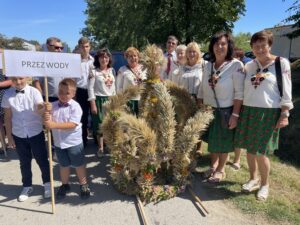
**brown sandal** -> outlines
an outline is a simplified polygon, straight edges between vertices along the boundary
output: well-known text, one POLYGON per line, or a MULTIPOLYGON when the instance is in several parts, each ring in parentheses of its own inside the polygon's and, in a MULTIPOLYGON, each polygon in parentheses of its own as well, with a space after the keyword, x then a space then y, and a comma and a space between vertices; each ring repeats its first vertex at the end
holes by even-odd
POLYGON ((208 182, 213 183, 219 183, 226 178, 226 176, 225 172, 215 171, 217 172, 214 172, 213 176, 211 176, 208 180, 208 182))

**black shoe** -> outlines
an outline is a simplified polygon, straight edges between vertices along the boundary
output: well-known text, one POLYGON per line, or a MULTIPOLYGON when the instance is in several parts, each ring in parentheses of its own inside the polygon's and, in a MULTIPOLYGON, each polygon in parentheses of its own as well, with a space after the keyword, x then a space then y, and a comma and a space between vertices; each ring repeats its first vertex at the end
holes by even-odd
POLYGON ((69 184, 62 184, 59 188, 56 194, 56 197, 59 198, 63 198, 67 195, 65 194, 71 190, 69 189, 71 189, 69 184))
POLYGON ((80 192, 81 198, 88 198, 90 195, 90 189, 88 184, 83 184, 85 185, 80 185, 80 192))

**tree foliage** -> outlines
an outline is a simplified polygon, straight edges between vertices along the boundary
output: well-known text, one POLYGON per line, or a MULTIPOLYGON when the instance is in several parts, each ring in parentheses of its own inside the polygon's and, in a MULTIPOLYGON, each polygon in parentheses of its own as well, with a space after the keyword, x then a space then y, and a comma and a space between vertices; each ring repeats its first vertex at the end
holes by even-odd
POLYGON ((245 0, 151 0, 141 0, 137 1, 129 0, 125 1, 121 0, 87 0, 87 8, 85 12, 87 14, 86 27, 82 30, 82 34, 90 37, 95 41, 98 46, 108 46, 113 49, 118 50, 122 50, 131 45, 138 47, 142 47, 149 43, 164 44, 168 35, 173 34, 177 36, 182 43, 187 43, 193 40, 199 42, 204 42, 214 33, 220 30, 232 30, 233 24, 245 10, 245 0))
POLYGON ((285 22, 292 22, 294 23, 292 27, 298 29, 296 29, 292 32, 287 35, 290 38, 294 38, 300 36, 300 1, 298 0, 296 0, 293 4, 287 11, 293 14, 286 19, 285 18, 285 22))
POLYGON ((0 35, 0 48, 5 49, 21 50, 25 50, 26 48, 24 46, 24 42, 27 42, 36 46, 37 49, 41 48, 40 47, 39 41, 33 40, 28 41, 18 37, 14 37, 10 39, 5 36, 1 34, 0 35))
POLYGON ((248 51, 251 50, 250 43, 251 37, 251 33, 245 33, 241 32, 233 36, 235 47, 237 47, 243 49, 244 51, 248 51))

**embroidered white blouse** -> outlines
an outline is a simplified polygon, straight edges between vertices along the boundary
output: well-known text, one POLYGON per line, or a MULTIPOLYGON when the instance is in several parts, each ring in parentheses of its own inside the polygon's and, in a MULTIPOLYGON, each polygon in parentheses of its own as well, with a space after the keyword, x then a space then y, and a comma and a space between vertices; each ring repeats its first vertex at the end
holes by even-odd
POLYGON ((109 69, 104 72, 105 71, 100 71, 97 69, 90 69, 88 84, 88 101, 95 100, 97 95, 98 96, 112 96, 116 94, 115 70, 113 68, 109 68, 109 69))
POLYGON ((233 105, 233 99, 239 100, 243 100, 244 85, 244 81, 245 77, 243 63, 236 59, 232 59, 234 60, 224 62, 217 71, 214 67, 214 63, 208 62, 205 67, 204 71, 203 80, 199 88, 197 98, 203 99, 204 104, 209 105, 213 107, 217 107, 216 101, 214 95, 214 93, 210 85, 209 80, 211 77, 211 71, 214 74, 219 72, 219 78, 215 86, 215 92, 221 108, 229 107, 233 105))
POLYGON ((197 95, 199 88, 199 87, 202 82, 203 73, 205 66, 206 63, 208 63, 204 60, 203 59, 200 63, 196 64, 193 66, 187 66, 189 65, 181 66, 179 69, 178 77, 177 79, 178 85, 184 87, 190 94, 197 95))
MULTIPOLYGON (((145 81, 147 77, 146 74, 146 70, 143 70, 142 66, 138 64, 138 68, 133 73, 127 66, 123 66, 119 69, 117 77, 117 93, 119 93, 123 91, 130 86, 135 86, 141 84, 144 79, 145 81)), ((140 95, 137 96, 133 98, 131 99, 133 100, 138 100, 140 99, 140 95)))
POLYGON ((281 99, 277 83, 275 65, 275 60, 270 63, 264 67, 262 67, 258 60, 253 60, 245 65, 246 76, 245 83, 244 100, 243 104, 247 106, 257 107, 264 108, 281 108, 283 105, 291 109, 293 108, 292 97, 292 88, 291 75, 290 64, 288 60, 284 58, 280 58, 281 63, 282 77, 282 85, 283 95, 281 99), (260 77, 256 76, 258 68, 262 72, 260 77))

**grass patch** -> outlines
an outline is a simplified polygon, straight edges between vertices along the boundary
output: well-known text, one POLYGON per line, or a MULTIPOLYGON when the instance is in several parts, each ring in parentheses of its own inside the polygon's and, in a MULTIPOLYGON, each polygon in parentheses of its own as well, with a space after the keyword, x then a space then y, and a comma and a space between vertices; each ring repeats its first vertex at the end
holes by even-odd
MULTIPOLYGON (((262 216, 270 220, 270 223, 283 224, 300 224, 300 171, 294 167, 280 162, 276 156, 271 158, 270 190, 270 192, 268 200, 264 202, 260 202, 256 200, 255 193, 246 194, 241 192, 241 185, 247 181, 249 177, 248 169, 245 152, 243 152, 241 159, 241 168, 239 171, 235 171, 228 166, 226 166, 226 174, 227 176, 224 182, 223 182, 215 188, 215 192, 221 192, 223 198, 232 201, 243 213, 252 214, 256 216, 262 216)), ((205 154, 199 161, 197 171, 202 171, 208 168, 210 160, 207 152, 205 150, 205 154)), ((233 158, 233 152, 230 157, 233 158)))

